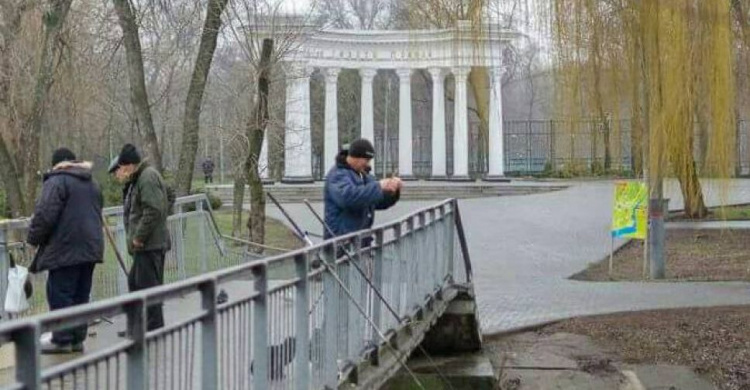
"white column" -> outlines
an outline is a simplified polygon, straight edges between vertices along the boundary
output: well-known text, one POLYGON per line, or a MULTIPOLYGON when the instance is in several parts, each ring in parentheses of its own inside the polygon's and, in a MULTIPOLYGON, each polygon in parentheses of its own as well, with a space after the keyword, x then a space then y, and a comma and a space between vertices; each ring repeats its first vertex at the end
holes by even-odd
POLYGON ((369 140, 374 144, 374 122, 373 87, 373 79, 377 73, 377 69, 370 69, 366 68, 359 71, 362 83, 361 94, 361 137, 369 140))
POLYGON ((338 141, 337 101, 337 84, 338 76, 340 72, 340 68, 330 68, 325 70, 325 92, 326 96, 325 105, 325 125, 324 148, 324 174, 326 174, 329 168, 335 164, 335 158, 339 150, 338 141))
POLYGON ((446 177, 446 145, 444 99, 444 84, 445 72, 440 68, 430 68, 429 71, 432 77, 433 84, 432 129, 432 173, 431 175, 433 179, 441 179, 446 177))
MULTIPOLYGON (((369 140, 375 147, 374 122, 373 86, 374 77, 377 73, 377 69, 364 68, 359 71, 362 83, 361 88, 361 133, 360 137, 369 140)), ((375 164, 373 160, 371 163, 371 173, 375 175, 375 164)))
POLYGON ((398 173, 401 178, 412 178, 412 149, 413 145, 412 138, 412 122, 411 69, 398 69, 396 72, 400 80, 399 93, 399 156, 398 173))
POLYGON ((310 88, 309 81, 311 70, 304 64, 295 63, 290 66, 287 77, 285 148, 285 173, 283 182, 296 183, 312 182, 312 155, 310 121, 310 88))
POLYGON ((452 70, 455 78, 455 96, 454 129, 454 148, 453 161, 454 169, 452 178, 458 180, 468 180, 468 156, 469 152, 468 133, 467 91, 467 78, 470 72, 470 67, 457 67, 452 70))
POLYGON ((268 138, 267 131, 265 131, 264 136, 262 142, 261 152, 260 153, 258 167, 259 165, 260 175, 261 179, 269 179, 268 149, 268 138))
POLYGON ((489 170, 487 180, 503 178, 504 174, 504 155, 503 132, 502 103, 502 89, 501 84, 503 68, 498 67, 491 69, 490 73, 491 81, 490 101, 489 134, 489 170))

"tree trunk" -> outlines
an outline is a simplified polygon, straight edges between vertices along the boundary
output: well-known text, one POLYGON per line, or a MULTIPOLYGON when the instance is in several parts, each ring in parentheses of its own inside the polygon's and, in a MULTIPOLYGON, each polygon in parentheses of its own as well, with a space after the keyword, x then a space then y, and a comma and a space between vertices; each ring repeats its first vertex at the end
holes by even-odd
POLYGON ((251 206, 248 226, 250 233, 250 241, 263 244, 265 236, 265 195, 259 169, 259 159, 265 130, 269 120, 268 101, 271 56, 273 51, 273 40, 264 38, 259 67, 258 85, 256 103, 247 127, 247 134, 249 142, 249 148, 246 163, 247 178, 249 183, 251 199, 251 206))
MULTIPOLYGON (((24 185, 24 198, 31 200, 36 199, 36 193, 41 181, 38 175, 40 168, 40 139, 42 131, 42 124, 45 112, 47 97, 52 86, 54 69, 57 63, 56 59, 60 57, 60 35, 70 7, 72 0, 54 0, 49 3, 50 8, 42 17, 44 35, 40 61, 36 77, 36 82, 31 110, 24 122, 24 130, 21 135, 21 144, 24 151, 21 158, 21 163, 23 167, 24 185)), ((26 202, 24 214, 30 214, 31 202, 26 202)))
MULTIPOLYGON (((631 168, 635 177, 642 177, 644 164, 643 157, 643 147, 644 131, 641 104, 642 104, 641 93, 641 79, 634 76, 632 82, 636 85, 632 86, 631 121, 630 147, 631 149, 631 168)), ((639 65, 636 59, 633 72, 637 72, 639 65)))
POLYGON ((216 47, 218 34, 222 24, 221 16, 229 0, 210 0, 208 6, 200 44, 185 104, 183 127, 182 142, 176 182, 178 194, 185 195, 190 194, 197 149, 198 149, 199 129, 202 101, 208 76, 216 47))
POLYGON ((644 43, 641 38, 640 24, 633 20, 632 23, 632 32, 630 35, 632 40, 631 71, 631 103, 631 132, 630 136, 631 146, 631 167, 635 177, 644 177, 644 141, 646 136, 644 126, 647 122, 643 116, 648 111, 643 107, 647 101, 645 98, 644 50, 644 43))
MULTIPOLYGON (((679 181, 684 201, 684 206, 685 214, 688 218, 695 219, 701 219, 707 216, 708 211, 705 205, 702 189, 694 162, 692 156, 688 159, 693 163, 688 165, 676 164, 678 180, 679 181)), ((692 149, 692 141, 684 147, 692 149)))
POLYGON ((611 140, 611 123, 609 118, 605 118, 603 125, 603 129, 604 147, 605 147, 604 154, 604 168, 605 172, 610 172, 612 163, 611 140))
POLYGON ((706 172, 708 156, 709 132, 709 124, 707 119, 702 114, 698 114, 698 150, 699 154, 698 159, 698 163, 700 164, 701 172, 706 172))
POLYGON ((0 178, 4 184, 5 195, 8 201, 8 206, 11 218, 17 218, 23 216, 27 216, 31 214, 30 208, 32 203, 25 200, 21 185, 20 176, 10 155, 5 141, 0 134, 0 178))
POLYGON ((235 237, 242 237, 242 214, 244 202, 244 195, 246 180, 245 169, 241 167, 236 168, 234 173, 233 196, 233 206, 232 229, 232 235, 235 237))
POLYGON ((12 146, 12 142, 6 142, 3 134, 13 134, 20 131, 16 128, 17 122, 12 99, 11 82, 13 77, 11 64, 12 54, 5 49, 9 48, 20 30, 22 16, 26 9, 26 5, 22 4, 11 10, 0 7, 6 14, 6 28, 2 37, 5 44, 0 46, 0 179, 3 185, 7 202, 6 207, 9 211, 11 217, 20 217, 31 213, 30 208, 31 202, 27 202, 23 194, 23 173, 17 169, 20 162, 18 153, 14 153, 8 146, 12 146), (16 154, 16 159, 12 155, 16 154))
POLYGON ((135 124, 139 131, 144 137, 145 144, 143 148, 150 160, 151 165, 162 173, 163 169, 158 141, 155 131, 147 91, 145 85, 144 66, 141 46, 137 24, 129 0, 113 0, 118 18, 119 24, 123 32, 123 42, 125 47, 130 89, 130 99, 135 115, 135 124))
MULTIPOLYGON (((489 134, 489 106, 490 102, 489 89, 489 76, 486 68, 474 67, 469 75, 469 81, 471 85, 475 100, 477 114, 480 120, 479 133, 478 139, 481 144, 476 146, 478 151, 484 149, 488 146, 489 134)), ((489 164, 486 158, 482 160, 484 165, 489 164)))
MULTIPOLYGON (((595 22, 592 36, 593 58, 593 67, 592 71, 594 80, 594 102, 598 116, 598 122, 592 130, 594 135, 592 138, 592 160, 592 167, 595 166, 599 169, 601 168, 598 158, 598 130, 600 125, 602 130, 604 145, 604 167, 605 172, 610 170, 611 166, 611 161, 610 138, 608 120, 604 105, 604 99, 602 91, 601 73, 603 70, 601 50, 601 38, 602 30, 598 22, 595 22)), ((589 12, 593 11, 593 7, 589 7, 589 12)), ((594 15, 593 20, 599 20, 594 15)), ((592 172, 595 174, 602 172, 592 172)))

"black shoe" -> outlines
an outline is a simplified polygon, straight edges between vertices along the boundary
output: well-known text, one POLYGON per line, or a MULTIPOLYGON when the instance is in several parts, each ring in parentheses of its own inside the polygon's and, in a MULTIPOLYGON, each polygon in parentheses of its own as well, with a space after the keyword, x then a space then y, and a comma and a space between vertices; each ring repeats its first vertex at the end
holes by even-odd
POLYGON ((125 338, 130 336, 128 331, 126 330, 122 330, 117 332, 117 336, 121 338, 125 338))
POLYGON ((41 353, 45 355, 54 354, 69 354, 74 352, 72 344, 68 343, 69 344, 57 344, 51 341, 42 341, 41 344, 41 353))

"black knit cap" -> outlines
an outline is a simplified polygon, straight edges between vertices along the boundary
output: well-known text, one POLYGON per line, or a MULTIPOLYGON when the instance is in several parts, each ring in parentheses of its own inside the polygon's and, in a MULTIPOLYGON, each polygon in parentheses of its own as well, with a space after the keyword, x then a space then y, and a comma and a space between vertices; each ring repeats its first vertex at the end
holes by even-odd
POLYGON ((72 151, 65 147, 61 147, 54 151, 52 157, 51 164, 53 167, 65 161, 76 161, 76 156, 72 151))
POLYGON ((375 150, 372 144, 368 139, 361 138, 352 142, 349 147, 348 155, 352 157, 372 159, 375 155, 375 150))
POLYGON ((111 173, 115 171, 119 167, 123 165, 135 164, 139 164, 141 162, 141 158, 140 154, 135 146, 131 144, 125 144, 122 149, 120 153, 111 163, 109 167, 109 172, 111 173))

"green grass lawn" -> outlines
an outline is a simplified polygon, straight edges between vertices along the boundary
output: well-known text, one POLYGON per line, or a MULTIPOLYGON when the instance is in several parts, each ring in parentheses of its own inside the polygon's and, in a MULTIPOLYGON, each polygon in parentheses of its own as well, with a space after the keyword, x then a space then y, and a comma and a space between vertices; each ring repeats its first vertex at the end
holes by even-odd
MULTIPOLYGON (((275 219, 267 217, 265 226, 266 232, 265 245, 282 249, 294 250, 303 246, 302 242, 281 222, 275 219)), ((231 235, 232 231, 232 214, 231 210, 219 210, 214 212, 214 216, 220 231, 226 235, 231 235)), ((248 211, 243 212, 242 231, 239 237, 245 239, 250 236, 247 226, 248 211)))
MULTIPOLYGON (((709 212, 706 218, 702 220, 696 220, 699 221, 735 221, 750 220, 750 205, 736 205, 738 206, 716 207, 709 208, 709 212)), ((690 220, 681 213, 678 213, 670 217, 671 220, 679 221, 690 220)))
MULTIPOLYGON (((267 217, 265 226, 266 234, 264 244, 268 246, 281 249, 292 250, 300 248, 304 245, 291 231, 287 226, 275 219, 267 217)), ((271 279, 287 279, 294 276, 294 265, 292 261, 275 262, 268 270, 268 277, 271 279)), ((232 231, 232 214, 231 210, 220 210, 213 213, 220 231, 226 235, 231 235, 232 231)), ((247 239, 249 235, 247 224, 248 213, 243 211, 242 231, 239 238, 247 239)), ((265 252, 264 255, 271 256, 277 255, 283 252, 270 250, 265 252)))
POLYGON ((711 211, 713 211, 717 218, 725 220, 750 220, 750 205, 744 205, 742 206, 728 207, 715 209, 711 211))

